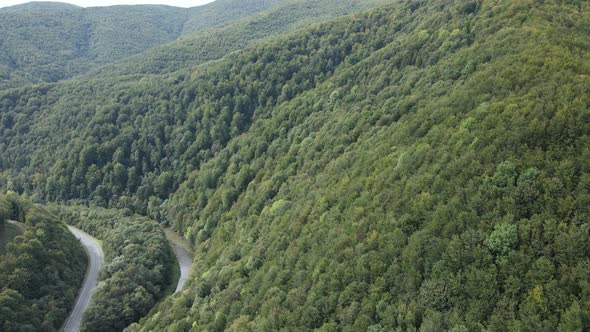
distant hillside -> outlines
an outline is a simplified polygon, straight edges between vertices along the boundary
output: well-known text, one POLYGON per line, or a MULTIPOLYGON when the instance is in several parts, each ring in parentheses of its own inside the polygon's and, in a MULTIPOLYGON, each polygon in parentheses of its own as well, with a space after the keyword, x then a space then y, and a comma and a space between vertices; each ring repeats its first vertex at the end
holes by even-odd
MULTIPOLYGON (((161 75, 99 76, 9 90, 0 93, 0 188, 23 193, 38 202, 76 203, 132 210, 168 225, 193 243, 195 251, 194 272, 184 291, 166 299, 128 331, 319 331, 323 332, 448 331, 590 331, 590 76, 590 5, 584 1, 411 0, 392 3, 247 45, 215 61, 161 75)), ((274 31, 281 22, 306 25, 288 10, 290 20, 259 21, 272 28, 249 31, 274 31)), ((98 315, 96 326, 100 329, 103 316, 98 315)))
POLYGON ((190 11, 190 18, 185 22, 182 35, 189 35, 213 27, 219 27, 229 22, 250 16, 265 10, 274 5, 290 1, 288 0, 243 0, 239 1, 233 0, 216 0, 206 5, 193 8, 190 11))
POLYGON ((168 73, 222 57, 230 52, 243 48, 258 40, 296 30, 314 23, 388 3, 386 0, 254 0, 250 1, 218 0, 206 5, 187 9, 152 5, 99 7, 83 8, 62 3, 46 2, 36 2, 0 9, 0 90, 35 83, 54 82, 85 74, 90 77, 138 74, 157 74, 168 73))
POLYGON ((91 77, 99 76, 104 77, 122 75, 153 74, 163 74, 194 66, 207 61, 219 59, 231 52, 241 49, 263 39, 294 31, 313 24, 373 7, 390 2, 390 0, 291 0, 277 5, 254 16, 228 23, 224 26, 207 30, 187 36, 182 37, 175 41, 131 57, 110 65, 102 66, 90 71, 86 76, 91 77))
POLYGON ((96 66, 113 62, 175 40, 184 33, 197 31, 222 24, 227 21, 253 14, 281 0, 253 0, 249 1, 223 0, 223 1, 189 9, 155 5, 99 7, 83 8, 62 3, 38 2, 0 9, 0 89, 25 85, 31 83, 54 82, 83 73, 96 66))
POLYGON ((27 3, 6 7, 0 8, 0 12, 3 11, 13 11, 32 10, 36 11, 41 10, 56 10, 60 11, 67 10, 74 10, 83 8, 72 4, 66 3, 47 1, 33 1, 27 3))
POLYGON ((0 85, 10 85, 11 81, 18 83, 37 82, 52 82, 73 76, 98 64, 111 62, 173 40, 177 38, 188 15, 183 9, 161 6, 104 7, 85 9, 68 6, 64 8, 59 4, 32 4, 21 8, 0 10, 0 78, 4 82, 0 85))

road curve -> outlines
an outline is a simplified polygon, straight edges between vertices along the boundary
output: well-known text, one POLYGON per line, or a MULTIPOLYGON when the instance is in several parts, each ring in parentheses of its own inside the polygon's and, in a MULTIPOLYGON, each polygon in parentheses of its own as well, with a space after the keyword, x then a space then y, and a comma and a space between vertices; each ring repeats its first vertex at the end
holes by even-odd
POLYGON ((86 251, 88 256, 88 266, 84 282, 79 294, 74 308, 66 321, 62 330, 65 332, 76 332, 80 331, 81 322, 83 314, 89 305, 94 291, 98 283, 98 276, 103 264, 104 256, 100 245, 97 240, 84 232, 72 226, 68 226, 69 231, 77 238, 80 240, 86 251))
POLYGON ((176 293, 180 292, 184 287, 192 269, 193 260, 193 256, 191 253, 190 246, 187 241, 182 238, 176 233, 169 229, 165 229, 165 233, 167 238, 171 245, 174 253, 177 258, 180 268, 180 275, 175 292, 176 293))

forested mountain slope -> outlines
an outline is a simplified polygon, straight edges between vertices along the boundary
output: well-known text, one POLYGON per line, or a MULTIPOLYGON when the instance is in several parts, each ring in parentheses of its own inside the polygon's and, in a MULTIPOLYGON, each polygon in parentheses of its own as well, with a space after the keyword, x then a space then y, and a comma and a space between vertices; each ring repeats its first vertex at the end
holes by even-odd
POLYGON ((0 186, 27 193, 41 201, 87 200, 96 204, 131 208, 170 224, 195 244, 195 277, 184 292, 171 298, 131 330, 218 331, 314 330, 327 331, 468 331, 486 329, 494 331, 566 331, 590 329, 590 162, 590 78, 589 5, 578 1, 456 1, 426 0, 398 3, 312 27, 301 32, 254 45, 215 62, 167 76, 147 76, 140 80, 117 78, 67 82, 8 91, 0 95, 0 186))
POLYGON ((27 85, 31 83, 54 82, 84 74, 88 77, 157 73, 168 73, 222 57, 230 52, 243 48, 253 41, 291 31, 318 22, 389 2, 384 0, 332 0, 328 1, 308 0, 254 0, 250 1, 218 0, 206 5, 187 9, 153 5, 98 7, 84 8, 57 2, 36 2, 0 9, 0 90, 27 85))
POLYGON ((344 39, 347 30, 354 26, 334 25, 334 33, 319 39, 301 33, 287 38, 294 53, 278 44, 260 44, 248 54, 236 54, 223 61, 196 68, 194 74, 186 71, 168 77, 145 77, 141 79, 109 78, 84 81, 80 80, 8 91, 0 96, 2 111, 0 134, 1 166, 0 183, 12 190, 29 193, 38 199, 51 201, 81 198, 102 205, 131 208, 142 213, 157 213, 161 201, 177 188, 189 171, 198 167, 225 146, 228 140, 248 129, 256 112, 269 111, 277 104, 325 80, 331 72, 353 50, 353 45, 366 39, 366 33, 360 29, 344 39), (241 79, 243 87, 237 87, 235 79, 241 79), (290 86, 282 89, 288 81, 290 86))
POLYGON ((391 2, 388 0, 288 0, 250 17, 232 22, 222 27, 209 29, 180 38, 174 42, 125 59, 110 65, 101 66, 89 72, 85 77, 107 77, 123 75, 164 74, 187 68, 209 61, 219 59, 231 52, 244 48, 262 39, 294 31, 313 24, 391 2))
MULTIPOLYGON (((167 327, 175 329, 255 331, 279 329, 337 331, 430 331, 449 330, 580 331, 590 328, 589 268, 590 212, 589 140, 590 126, 590 44, 587 39, 590 9, 584 4, 563 2, 454 2, 422 1, 373 12, 370 16, 343 22, 365 33, 366 39, 356 43, 327 81, 296 95, 257 115, 248 132, 232 140, 213 159, 194 171, 166 206, 175 226, 197 244, 195 275, 191 290, 161 306, 160 311, 141 324, 146 330, 167 327)), ((321 27, 329 35, 339 23, 321 27)))
POLYGON ((29 83, 52 82, 73 76, 87 70, 93 65, 111 62, 161 44, 175 40, 180 34, 188 15, 185 9, 163 6, 141 6, 99 7, 86 9, 73 6, 31 5, 23 7, 0 9, 0 83, 2 88, 29 83))
POLYGON ((214 27, 219 27, 229 22, 241 19, 261 12, 271 7, 276 4, 284 3, 291 0, 258 0, 254 1, 250 0, 246 1, 226 0, 216 0, 208 4, 191 9, 191 17, 185 22, 182 33, 183 36, 188 35, 214 27))
POLYGON ((61 3, 37 2, 0 9, 0 89, 21 86, 31 83, 54 82, 83 73, 94 67, 113 62, 175 40, 182 35, 221 25, 229 21, 257 13, 282 0, 253 0, 249 1, 221 0, 210 4, 189 9, 154 5, 98 7, 83 8, 61 3))

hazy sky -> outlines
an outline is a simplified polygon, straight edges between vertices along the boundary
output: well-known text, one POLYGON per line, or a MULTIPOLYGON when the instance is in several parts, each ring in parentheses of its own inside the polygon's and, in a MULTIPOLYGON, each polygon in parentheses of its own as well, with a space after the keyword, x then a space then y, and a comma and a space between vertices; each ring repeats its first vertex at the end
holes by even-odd
MULTIPOLYGON (((183 7, 192 7, 208 3, 214 0, 65 0, 63 1, 57 0, 57 2, 64 2, 73 4, 84 7, 101 6, 119 5, 126 4, 126 5, 133 4, 163 4, 172 6, 183 7)), ((12 6, 13 5, 31 2, 31 0, 0 0, 0 7, 12 6)))

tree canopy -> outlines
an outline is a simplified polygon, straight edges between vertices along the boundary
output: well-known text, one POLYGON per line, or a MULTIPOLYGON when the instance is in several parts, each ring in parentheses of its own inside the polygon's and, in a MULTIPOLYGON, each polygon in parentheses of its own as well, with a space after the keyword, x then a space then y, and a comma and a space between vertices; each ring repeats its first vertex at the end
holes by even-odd
POLYGON ((103 76, 116 76, 126 74, 168 73, 222 57, 230 52, 244 47, 253 41, 294 30, 315 23, 387 2, 383 0, 332 0, 328 1, 308 0, 218 0, 206 5, 190 8, 149 5, 98 7, 83 8, 61 3, 36 2, 0 9, 0 90, 38 83, 55 82, 82 75, 86 77, 103 76))
MULTIPOLYGON (((417 331, 526 331, 585 330, 590 329, 590 93, 590 43, 589 38, 590 7, 586 2, 565 0, 481 1, 413 0, 393 3, 253 44, 215 61, 163 75, 108 76, 9 90, 0 94, 0 187, 28 194, 37 202, 75 202, 134 211, 171 226, 195 245, 194 277, 184 292, 168 298, 128 330, 217 331, 417 331)), ((147 292, 138 291, 133 298, 148 299, 147 292)))

